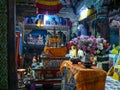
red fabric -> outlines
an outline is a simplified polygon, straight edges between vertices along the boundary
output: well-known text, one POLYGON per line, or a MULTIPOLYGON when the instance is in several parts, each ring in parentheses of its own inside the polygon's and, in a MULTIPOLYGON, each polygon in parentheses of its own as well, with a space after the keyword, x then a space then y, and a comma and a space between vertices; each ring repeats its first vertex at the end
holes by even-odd
POLYGON ((19 51, 20 39, 20 32, 16 32, 16 64, 18 67, 20 56, 19 55, 19 51))
POLYGON ((62 5, 60 4, 54 5, 52 6, 48 5, 50 6, 46 5, 40 4, 36 2, 36 7, 39 8, 44 9, 48 10, 46 9, 51 10, 57 10, 62 8, 62 5))
POLYGON ((38 11, 36 12, 39 14, 46 14, 46 12, 49 14, 54 14, 58 13, 61 8, 62 8, 62 4, 52 5, 54 6, 40 4, 36 2, 36 6, 38 11))

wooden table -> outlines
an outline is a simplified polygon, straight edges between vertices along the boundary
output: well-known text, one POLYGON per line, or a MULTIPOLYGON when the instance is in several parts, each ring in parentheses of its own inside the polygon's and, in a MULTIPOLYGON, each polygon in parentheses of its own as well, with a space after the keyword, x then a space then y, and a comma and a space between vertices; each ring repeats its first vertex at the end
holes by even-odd
MULTIPOLYGON (((80 63, 78 64, 72 64, 72 62, 67 60, 68 61, 63 61, 60 67, 60 71, 62 75, 63 73, 65 77, 66 77, 65 82, 64 84, 69 85, 70 81, 71 82, 73 76, 75 82, 74 85, 76 86, 76 90, 104 90, 106 78, 106 73, 105 71, 101 69, 97 69, 96 67, 87 68, 86 69, 84 65, 80 63), (64 70, 66 67, 66 73, 64 70)), ((67 90, 68 86, 66 89, 66 86, 64 86, 64 89, 67 90)))
POLYGON ((26 69, 17 69, 18 79, 18 88, 22 88, 25 87, 23 83, 23 77, 25 70, 26 69))

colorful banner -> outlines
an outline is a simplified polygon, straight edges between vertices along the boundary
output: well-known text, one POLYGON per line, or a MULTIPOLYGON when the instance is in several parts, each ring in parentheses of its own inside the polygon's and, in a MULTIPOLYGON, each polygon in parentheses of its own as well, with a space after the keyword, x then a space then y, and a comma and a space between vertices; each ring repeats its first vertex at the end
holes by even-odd
POLYGON ((37 13, 40 14, 47 14, 45 13, 50 14, 54 14, 58 13, 61 8, 62 8, 62 4, 61 4, 60 0, 37 0, 36 3, 37 13))

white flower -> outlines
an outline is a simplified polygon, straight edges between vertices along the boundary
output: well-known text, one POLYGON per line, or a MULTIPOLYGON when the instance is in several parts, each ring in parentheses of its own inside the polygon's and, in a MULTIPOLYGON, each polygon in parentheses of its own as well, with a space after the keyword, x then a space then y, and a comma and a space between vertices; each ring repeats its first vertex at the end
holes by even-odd
POLYGON ((103 46, 99 46, 101 47, 98 49, 103 50, 103 46))
POLYGON ((98 50, 95 52, 98 54, 101 52, 98 50))
POLYGON ((83 50, 80 50, 79 48, 78 53, 78 57, 83 57, 84 55, 84 54, 83 50))
POLYGON ((106 43, 108 41, 104 40, 103 39, 103 43, 106 43))
POLYGON ((87 49, 90 50, 92 49, 88 46, 87 49))

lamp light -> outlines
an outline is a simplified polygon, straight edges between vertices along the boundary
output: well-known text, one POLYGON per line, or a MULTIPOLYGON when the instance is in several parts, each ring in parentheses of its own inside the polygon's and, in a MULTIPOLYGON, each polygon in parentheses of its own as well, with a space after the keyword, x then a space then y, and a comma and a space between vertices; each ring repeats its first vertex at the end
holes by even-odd
POLYGON ((44 15, 44 24, 47 25, 47 23, 46 23, 49 19, 49 15, 44 15))
POLYGON ((83 19, 87 17, 88 8, 84 8, 81 12, 80 15, 81 19, 83 19))

